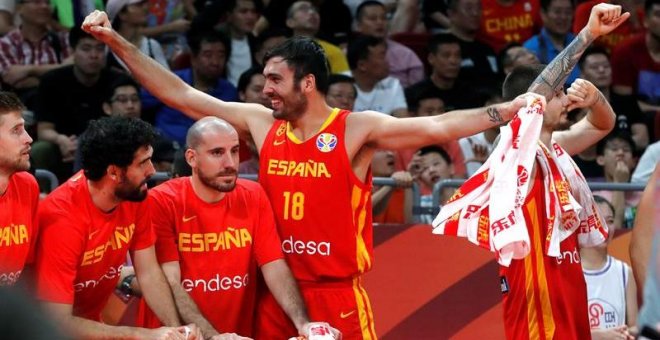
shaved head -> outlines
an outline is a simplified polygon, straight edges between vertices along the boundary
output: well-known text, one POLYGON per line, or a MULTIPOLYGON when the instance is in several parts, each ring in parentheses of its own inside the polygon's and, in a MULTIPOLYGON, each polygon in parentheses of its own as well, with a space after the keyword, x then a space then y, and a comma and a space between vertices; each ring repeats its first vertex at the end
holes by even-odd
POLYGON ((186 138, 186 143, 188 147, 194 149, 204 142, 204 137, 206 133, 211 131, 230 135, 233 134, 237 134, 235 128, 226 121, 216 117, 207 116, 194 123, 189 129, 186 138))

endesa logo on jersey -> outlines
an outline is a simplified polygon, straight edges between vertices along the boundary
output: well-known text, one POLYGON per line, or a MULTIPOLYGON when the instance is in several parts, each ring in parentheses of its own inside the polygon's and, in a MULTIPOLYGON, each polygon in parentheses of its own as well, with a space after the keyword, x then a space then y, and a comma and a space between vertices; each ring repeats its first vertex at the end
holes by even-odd
POLYGON ((0 287, 5 286, 9 286, 13 285, 17 282, 20 277, 22 270, 19 270, 14 272, 0 273, 0 287))
POLYGON ((320 151, 326 153, 331 151, 334 150, 338 142, 338 141, 337 137, 333 134, 327 133, 323 133, 318 136, 316 141, 316 145, 319 150, 320 151))
POLYGON ((282 241, 282 248, 283 252, 288 254, 311 255, 330 256, 331 250, 331 243, 323 241, 318 242, 314 241, 307 241, 297 240, 290 236, 289 238, 282 241))
POLYGON ((113 280, 115 281, 119 279, 123 266, 123 264, 116 267, 110 267, 102 276, 97 279, 92 279, 81 282, 76 282, 73 286, 75 292, 79 292, 85 289, 90 288, 94 288, 104 281, 109 280, 113 280))
POLYGON ((217 273, 215 275, 205 280, 200 278, 194 279, 183 279, 181 282, 183 289, 190 293, 194 289, 200 289, 204 292, 209 292, 226 291, 234 289, 241 289, 248 286, 249 282, 249 274, 230 276, 223 276, 217 273))

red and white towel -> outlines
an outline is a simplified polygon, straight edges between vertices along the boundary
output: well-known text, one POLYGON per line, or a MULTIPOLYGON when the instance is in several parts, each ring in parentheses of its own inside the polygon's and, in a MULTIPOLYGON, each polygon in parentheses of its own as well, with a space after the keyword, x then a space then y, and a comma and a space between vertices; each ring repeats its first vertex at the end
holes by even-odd
POLYGON ((539 140, 543 119, 545 101, 537 98, 528 98, 528 102, 501 131, 499 144, 482 167, 459 188, 451 199, 445 204, 433 222, 433 233, 466 237, 471 242, 496 253, 500 264, 508 266, 512 259, 522 259, 530 253, 530 241, 522 210, 526 197, 535 160, 539 163, 545 189, 545 206, 547 225, 537 227, 549 230, 544 249, 548 256, 560 257, 560 243, 577 230, 579 246, 594 246, 607 240, 607 227, 598 210, 584 177, 570 156, 553 139, 551 152, 539 140))

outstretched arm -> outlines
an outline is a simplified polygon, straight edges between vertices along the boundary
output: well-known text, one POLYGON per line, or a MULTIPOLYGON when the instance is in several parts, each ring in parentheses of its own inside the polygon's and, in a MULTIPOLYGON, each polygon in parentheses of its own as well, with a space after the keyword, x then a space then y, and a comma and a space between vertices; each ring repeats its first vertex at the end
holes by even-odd
MULTIPOLYGON (((222 101, 192 87, 187 84, 174 74, 161 66, 157 62, 140 52, 138 48, 119 35, 111 26, 106 13, 99 11, 94 11, 85 18, 82 28, 99 40, 107 44, 110 48, 128 67, 134 77, 151 93, 167 105, 180 111, 192 118, 197 119, 210 115, 217 116, 229 122, 244 138, 261 121, 268 125, 273 121, 269 110, 258 104, 232 103, 222 101)), ((256 140, 260 141, 259 136, 254 136, 256 140)), ((265 137, 266 129, 263 133, 265 137)))
POLYGON ((627 19, 631 15, 628 13, 621 13, 621 6, 602 3, 593 7, 587 24, 579 33, 576 37, 561 53, 550 62, 529 88, 529 92, 533 92, 542 95, 548 101, 553 97, 554 93, 565 81, 585 50, 595 39, 612 31, 627 19))

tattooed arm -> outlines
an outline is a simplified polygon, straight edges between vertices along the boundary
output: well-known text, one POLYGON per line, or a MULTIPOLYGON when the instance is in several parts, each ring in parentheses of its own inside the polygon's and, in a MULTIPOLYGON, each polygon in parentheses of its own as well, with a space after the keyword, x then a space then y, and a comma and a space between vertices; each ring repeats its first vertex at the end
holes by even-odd
POLYGON ((561 87, 585 50, 595 39, 612 31, 629 17, 630 13, 621 13, 621 6, 602 3, 593 7, 587 25, 583 28, 572 42, 556 57, 549 63, 529 88, 529 92, 533 92, 544 96, 548 101, 553 97, 556 90, 561 87))

